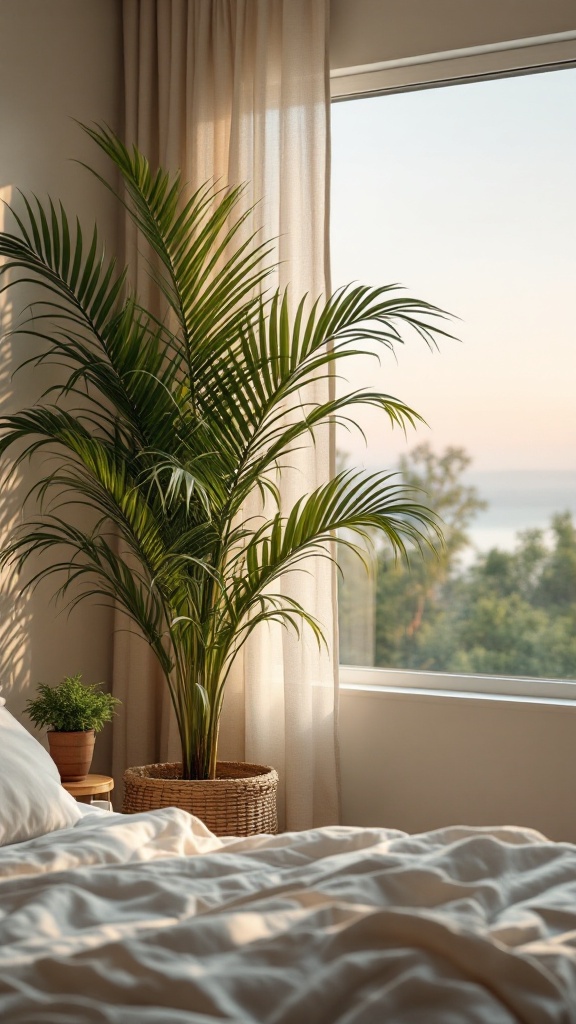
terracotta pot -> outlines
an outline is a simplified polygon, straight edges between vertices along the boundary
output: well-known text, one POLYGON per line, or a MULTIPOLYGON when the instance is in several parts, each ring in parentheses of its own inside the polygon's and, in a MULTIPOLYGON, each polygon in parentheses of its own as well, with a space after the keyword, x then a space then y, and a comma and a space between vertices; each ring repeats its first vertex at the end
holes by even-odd
POLYGON ((170 806, 182 808, 200 818, 214 834, 240 836, 277 832, 277 816, 276 799, 278 780, 277 772, 268 766, 239 762, 218 762, 216 780, 182 780, 180 763, 163 763, 130 768, 124 773, 124 813, 135 813, 170 806))
POLYGON ((93 729, 88 731, 62 732, 48 731, 48 738, 51 756, 56 764, 63 782, 76 782, 85 780, 91 765, 95 742, 95 734, 93 729))

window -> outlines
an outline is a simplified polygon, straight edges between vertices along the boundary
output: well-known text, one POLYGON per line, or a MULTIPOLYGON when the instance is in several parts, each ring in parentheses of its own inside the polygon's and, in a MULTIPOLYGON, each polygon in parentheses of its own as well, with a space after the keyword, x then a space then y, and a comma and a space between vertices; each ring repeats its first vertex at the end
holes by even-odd
POLYGON ((394 357, 358 359, 347 379, 357 387, 379 375, 383 389, 401 398, 423 415, 431 427, 404 439, 367 413, 359 424, 367 437, 343 431, 337 441, 341 459, 368 468, 402 468, 408 481, 422 485, 446 522, 447 549, 439 560, 415 561, 412 573, 394 568, 384 550, 377 550, 373 572, 368 577, 360 563, 347 560, 340 596, 341 662, 363 668, 345 674, 344 679, 442 688, 567 695, 576 676, 576 422, 573 397, 576 369, 573 293, 575 275, 576 197, 573 186, 576 163, 576 68, 349 100, 333 105, 332 261, 334 287, 355 280, 375 284, 400 281, 410 292, 452 312, 458 341, 444 341, 433 355, 413 340, 394 357), (554 685, 528 682, 539 679, 563 681, 554 685))

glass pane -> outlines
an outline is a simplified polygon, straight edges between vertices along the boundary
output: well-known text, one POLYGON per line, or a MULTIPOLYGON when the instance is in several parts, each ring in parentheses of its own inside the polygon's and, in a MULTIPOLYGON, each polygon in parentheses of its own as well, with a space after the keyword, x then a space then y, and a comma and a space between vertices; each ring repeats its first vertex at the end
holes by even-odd
POLYGON ((565 678, 576 677, 576 469, 574 283, 576 276, 576 69, 343 102, 333 105, 332 261, 334 287, 356 280, 373 285, 398 281, 412 294, 445 308, 459 318, 452 327, 459 341, 445 340, 433 354, 414 340, 377 360, 368 356, 348 366, 348 386, 372 385, 377 375, 381 388, 414 407, 430 424, 405 438, 369 411, 358 420, 364 434, 341 430, 338 439, 339 458, 347 464, 382 469, 402 468, 407 479, 424 486, 430 504, 444 516, 447 550, 439 560, 413 558, 411 572, 393 566, 385 549, 377 547, 370 574, 347 554, 340 591, 341 662, 440 671, 565 678))

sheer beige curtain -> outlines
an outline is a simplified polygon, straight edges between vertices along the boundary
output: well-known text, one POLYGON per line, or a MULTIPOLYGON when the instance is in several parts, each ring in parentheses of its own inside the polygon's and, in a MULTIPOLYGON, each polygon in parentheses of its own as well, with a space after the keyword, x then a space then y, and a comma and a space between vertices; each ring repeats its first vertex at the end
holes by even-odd
MULTIPOLYGON (((268 238, 277 238, 280 286, 289 285, 292 296, 327 292, 328 142, 329 111, 327 81, 327 0, 123 0, 127 142, 136 142, 153 161, 181 170, 193 187, 213 178, 232 184, 247 182, 246 204, 258 203, 257 224, 268 238)), ((244 649, 226 690, 219 757, 273 764, 281 778, 280 809, 282 824, 291 830, 338 821, 334 598, 334 575, 328 561, 316 560, 283 584, 324 624, 331 652, 319 651, 313 638, 304 632, 299 639, 282 629, 261 629, 244 649)), ((123 629, 120 621, 115 643, 114 690, 127 705, 122 726, 114 732, 114 768, 119 777, 125 766, 180 757, 165 693, 145 644, 123 629)), ((308 450, 296 453, 282 481, 283 508, 326 479, 330 470, 330 438, 326 435, 308 450)), ((147 291, 145 266, 127 227, 127 251, 141 295, 147 291)), ((328 382, 315 385, 319 402, 328 397, 328 382)))

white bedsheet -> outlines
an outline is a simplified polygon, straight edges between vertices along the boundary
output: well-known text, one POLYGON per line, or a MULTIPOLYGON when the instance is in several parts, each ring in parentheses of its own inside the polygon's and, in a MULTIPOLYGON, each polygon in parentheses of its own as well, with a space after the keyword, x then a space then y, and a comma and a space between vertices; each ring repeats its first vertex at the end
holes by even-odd
POLYGON ((387 830, 338 828, 241 840, 219 840, 183 811, 168 809, 134 816, 88 813, 74 828, 0 850, 0 1021, 5 1024, 198 1024, 219 1021, 266 1024, 511 1024, 576 1024, 576 846, 551 843, 529 830, 452 828, 413 837, 387 830))

